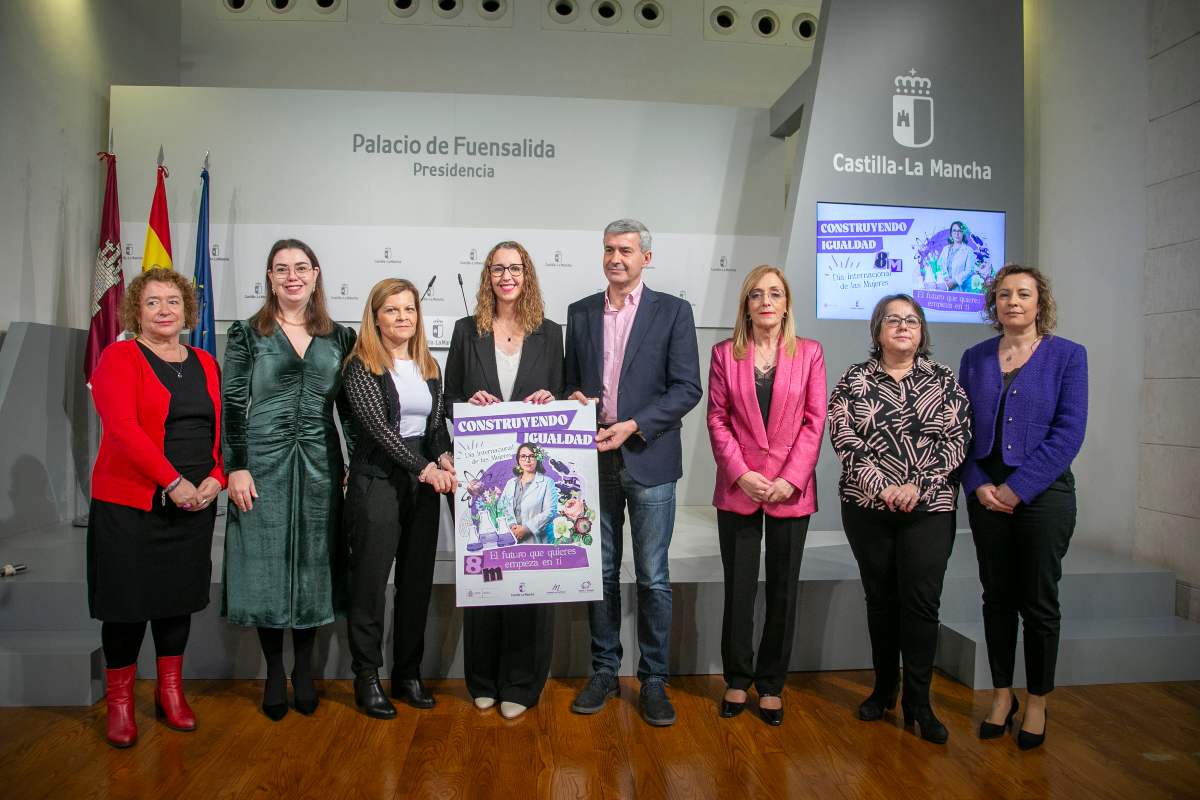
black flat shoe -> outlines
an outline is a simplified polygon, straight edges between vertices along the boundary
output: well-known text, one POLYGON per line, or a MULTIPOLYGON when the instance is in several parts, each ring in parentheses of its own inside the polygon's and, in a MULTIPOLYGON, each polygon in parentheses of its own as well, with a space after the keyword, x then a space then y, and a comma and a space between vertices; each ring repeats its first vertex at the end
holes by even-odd
POLYGON ((988 740, 998 738, 1004 735, 1008 729, 1012 724, 1014 716, 1019 708, 1019 702, 1015 694, 1011 697, 1012 701, 1010 709, 1006 716, 1005 721, 1001 724, 997 724, 991 723, 986 720, 981 721, 978 733, 978 738, 982 740, 988 740))
POLYGON ((930 706, 926 705, 914 708, 903 707, 904 723, 906 727, 915 723, 919 734, 922 739, 936 744, 945 744, 949 737, 948 731, 934 714, 930 706))
POLYGON ((1039 747, 1044 743, 1048 726, 1048 713, 1047 711, 1042 734, 1037 734, 1031 733, 1022 729, 1018 731, 1017 740, 1017 745, 1020 750, 1027 751, 1039 747))
POLYGON ((433 696, 425 688, 420 679, 413 679, 399 680, 393 679, 391 685, 391 697, 400 700, 417 709, 429 709, 434 707, 436 702, 433 696))
POLYGON ((355 677, 354 684, 355 704, 369 717, 377 719, 393 719, 396 715, 396 709, 388 699, 381 685, 377 674, 371 673, 365 673, 355 677))
MULTIPOLYGON (((779 726, 783 723, 784 710, 782 706, 776 709, 763 708, 760 704, 758 707, 760 717, 768 724, 772 726, 779 726)), ((770 695, 762 695, 760 692, 760 697, 765 696, 772 696, 770 695)))
POLYGON ((860 705, 857 712, 858 718, 862 721, 870 722, 877 721, 883 718, 885 711, 895 708, 898 696, 898 691, 894 691, 888 696, 882 696, 873 691, 860 705))
POLYGON ((274 722, 278 722, 288 713, 289 707, 287 703, 269 704, 264 702, 261 706, 263 713, 274 722))

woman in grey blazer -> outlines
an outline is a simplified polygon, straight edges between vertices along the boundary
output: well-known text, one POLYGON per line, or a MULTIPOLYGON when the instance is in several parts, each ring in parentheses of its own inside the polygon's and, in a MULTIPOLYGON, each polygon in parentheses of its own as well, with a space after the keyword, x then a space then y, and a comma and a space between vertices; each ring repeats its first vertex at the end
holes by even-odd
POLYGON ((545 473, 543 452, 536 445, 525 443, 519 446, 515 456, 514 477, 507 482, 500 497, 500 505, 503 511, 506 524, 517 543, 552 544, 553 536, 548 527, 556 512, 559 500, 557 488, 554 483, 545 473))

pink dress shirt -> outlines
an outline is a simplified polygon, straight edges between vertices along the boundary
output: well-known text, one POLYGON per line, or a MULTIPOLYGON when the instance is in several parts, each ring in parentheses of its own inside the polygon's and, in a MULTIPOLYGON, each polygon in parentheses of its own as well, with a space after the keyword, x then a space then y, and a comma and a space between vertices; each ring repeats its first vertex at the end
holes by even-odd
POLYGON ((604 292, 603 327, 604 344, 603 361, 603 388, 598 419, 600 423, 609 424, 619 421, 617 417, 619 383, 627 342, 638 308, 644 284, 640 280, 637 286, 626 298, 623 307, 618 309, 610 305, 608 293, 604 292))

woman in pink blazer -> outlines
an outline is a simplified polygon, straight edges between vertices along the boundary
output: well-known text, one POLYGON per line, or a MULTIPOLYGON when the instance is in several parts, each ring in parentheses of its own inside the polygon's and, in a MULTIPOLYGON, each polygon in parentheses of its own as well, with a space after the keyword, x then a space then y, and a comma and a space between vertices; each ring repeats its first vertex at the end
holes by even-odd
POLYGON ((826 380, 822 349, 818 341, 796 338, 790 289, 780 268, 762 265, 752 270, 741 287, 734 337, 717 344, 712 351, 707 419, 717 472, 713 503, 718 511, 718 531, 726 584, 721 651, 727 689, 719 713, 726 718, 742 712, 752 682, 758 691, 760 716, 771 725, 780 725, 784 716, 781 695, 790 658, 797 604, 798 578, 810 516, 817 508, 814 472, 820 450, 826 411, 826 380), (755 665, 753 649, 753 617, 764 527, 766 542, 766 616, 755 665))

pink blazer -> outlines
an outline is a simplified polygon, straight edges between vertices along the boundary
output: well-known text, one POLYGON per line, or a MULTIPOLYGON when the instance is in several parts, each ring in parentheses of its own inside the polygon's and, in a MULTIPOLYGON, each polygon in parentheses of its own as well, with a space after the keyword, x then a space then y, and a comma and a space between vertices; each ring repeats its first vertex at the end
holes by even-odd
POLYGON ((795 356, 789 357, 780 349, 767 423, 765 427, 756 397, 752 354, 739 361, 732 355, 732 339, 713 346, 710 371, 707 420, 717 472, 713 503, 718 509, 751 515, 760 507, 772 517, 802 517, 817 511, 815 469, 820 451, 826 414, 826 377, 821 344, 813 340, 797 338, 795 356), (746 495, 735 481, 752 469, 771 481, 780 476, 797 488, 791 497, 783 503, 759 504, 746 495))

